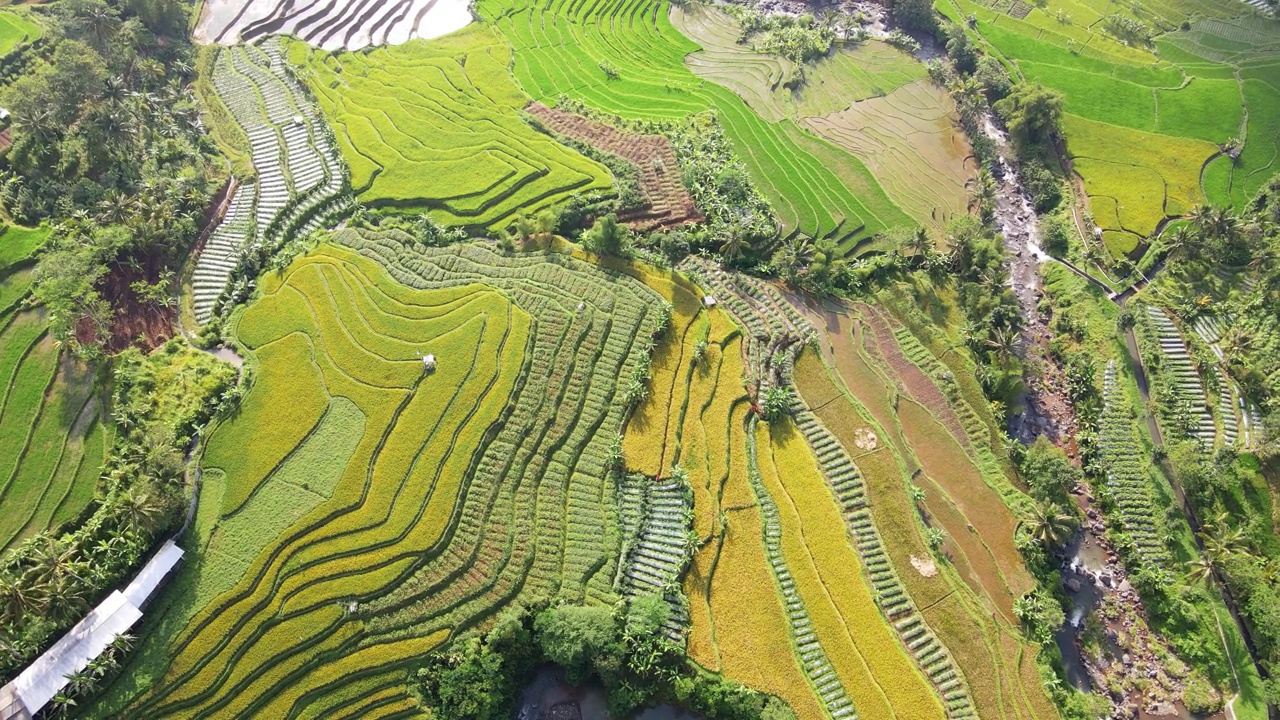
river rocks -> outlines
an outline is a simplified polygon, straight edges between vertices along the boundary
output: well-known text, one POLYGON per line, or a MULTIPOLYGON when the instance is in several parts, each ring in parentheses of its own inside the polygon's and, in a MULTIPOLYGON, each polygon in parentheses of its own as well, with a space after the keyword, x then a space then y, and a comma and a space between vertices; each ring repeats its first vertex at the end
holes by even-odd
POLYGON ((1072 593, 1080 593, 1082 586, 1079 580, 1075 578, 1070 578, 1065 583, 1066 589, 1072 593))

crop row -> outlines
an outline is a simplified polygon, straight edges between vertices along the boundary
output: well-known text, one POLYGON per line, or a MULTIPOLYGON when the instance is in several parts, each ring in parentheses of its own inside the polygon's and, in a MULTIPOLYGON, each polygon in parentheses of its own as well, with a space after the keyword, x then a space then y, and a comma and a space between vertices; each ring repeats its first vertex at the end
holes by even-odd
POLYGON ((249 139, 251 157, 257 176, 252 186, 243 188, 231 199, 226 214, 199 257, 193 275, 194 305, 197 321, 205 323, 216 313, 230 277, 250 250, 272 251, 292 239, 319 229, 349 206, 350 199, 344 195, 345 171, 340 158, 329 137, 329 131, 306 93, 285 67, 277 40, 261 46, 237 46, 220 50, 214 69, 213 83, 224 105, 249 139))
MULTIPOLYGON (((40 313, 25 311, 0 313, 0 551, 35 533, 53 527, 77 515, 90 502, 105 452, 103 430, 97 421, 98 403, 92 395, 86 367, 63 356, 47 332, 47 323, 40 313)), ((0 280, 0 288, 18 279, 12 276, 0 280)))
POLYGON ((672 609, 664 630, 671 641, 683 643, 689 620, 687 607, 679 588, 679 580, 689 559, 690 534, 693 520, 689 488, 677 480, 659 482, 642 475, 625 475, 619 488, 621 521, 623 528, 619 584, 625 596, 631 598, 646 594, 658 593, 663 595, 672 609))
MULTIPOLYGON (((378 640, 362 634, 347 605, 378 593, 407 573, 418 554, 404 549, 430 546, 447 522, 459 483, 488 425, 498 417, 517 379, 505 369, 519 367, 528 325, 492 292, 487 313, 452 312, 455 332, 419 320, 419 348, 454 360, 428 375, 415 357, 408 357, 409 375, 395 368, 401 361, 360 352, 360 333, 369 331, 345 284, 359 285, 363 277, 348 272, 332 282, 314 269, 318 263, 336 267, 359 258, 348 253, 301 263, 268 284, 266 297, 282 296, 311 309, 327 328, 302 334, 277 307, 252 305, 240 324, 261 327, 247 335, 274 348, 268 329, 284 318, 276 331, 286 337, 309 337, 324 385, 320 391, 352 399, 368 418, 365 434, 334 496, 278 538, 243 538, 250 555, 261 552, 237 587, 200 612, 174 647, 175 660, 168 679, 140 708, 154 708, 156 712, 243 712, 245 701, 264 706, 279 693, 277 685, 315 668, 306 654, 345 653, 361 642, 378 640), (345 611, 329 615, 340 603, 345 611)), ((273 376, 266 357, 247 406, 271 398, 257 393, 271 382, 288 383, 288 374, 273 376)), ((232 421, 211 438, 210 460, 234 451, 221 446, 223 429, 237 425, 232 421)), ((419 293, 410 299, 429 307, 439 295, 451 302, 453 293, 419 293)), ((362 269, 383 285, 391 282, 366 260, 362 269)), ((228 475, 229 482, 256 484, 255 478, 228 475)), ((371 318, 384 323, 395 318, 371 318)), ((463 308, 482 310, 474 303, 463 308)))
POLYGON ((1199 373, 1192 363, 1189 349, 1176 326, 1164 311, 1157 307, 1147 305, 1146 314, 1155 333, 1162 357, 1161 372, 1164 379, 1170 383, 1179 399, 1186 402, 1196 422, 1190 433, 1206 446, 1213 447, 1217 431, 1214 417, 1206 401, 1205 387, 1199 373))
POLYGON ((295 44, 292 55, 300 59, 303 73, 339 133, 339 144, 352 166, 352 183, 362 200, 374 206, 427 210, 443 222, 481 228, 508 222, 518 212, 534 212, 575 192, 607 192, 612 185, 608 169, 534 130, 520 115, 528 99, 515 84, 509 70, 510 48, 491 30, 476 26, 453 36, 449 43, 393 46, 366 53, 330 55, 295 44))
POLYGON ((1125 530, 1133 541, 1141 560, 1157 568, 1165 566, 1169 558, 1151 484, 1149 462, 1139 448, 1125 392, 1119 381, 1114 359, 1108 364, 1104 381, 1104 406, 1099 428, 1098 445, 1106 479, 1106 491, 1120 511, 1119 515, 1125 530))
POLYGON ((756 436, 756 420, 752 417, 748 420, 747 445, 747 464, 748 480, 759 506, 765 552, 783 603, 796 654, 806 676, 816 691, 824 707, 834 720, 839 720, 857 717, 847 690, 838 676, 826 651, 820 642, 811 617, 796 586, 796 581, 788 567, 782 544, 783 531, 779 510, 761 477, 758 460, 756 436))
POLYGON ((655 0, 598 0, 594 2, 483 0, 476 5, 478 14, 498 27, 516 49, 515 72, 522 86, 537 100, 550 103, 562 94, 581 99, 592 107, 632 119, 655 118, 677 119, 713 109, 762 193, 770 200, 788 232, 797 229, 813 236, 867 236, 910 220, 884 193, 858 158, 807 132, 790 119, 768 123, 731 90, 696 77, 685 64, 685 57, 700 49, 671 25, 666 4, 655 0), (620 69, 611 75, 600 69, 605 67, 620 69))
MULTIPOLYGON (((527 341, 512 331, 504 351, 435 352, 438 366, 397 402, 362 403, 370 426, 343 483, 349 494, 320 507, 260 556, 237 590, 197 617, 179 655, 181 668, 143 709, 205 708, 204 712, 320 713, 348 702, 320 676, 364 671, 372 681, 392 671, 393 648, 447 628, 457 631, 483 621, 511 602, 532 602, 559 594, 611 602, 619 547, 603 547, 599 536, 617 492, 606 478, 607 440, 621 428, 623 405, 615 400, 618 380, 638 364, 645 345, 635 342, 655 320, 656 299, 640 282, 560 255, 507 257, 482 244, 425 250, 401 233, 368 234, 345 230, 338 239, 379 260, 408 288, 379 278, 384 269, 362 257, 327 247, 306 261, 323 272, 295 266, 284 277, 320 318, 338 308, 353 308, 356 315, 312 334, 328 393, 355 397, 374 391, 372 368, 405 362, 407 332, 428 313, 408 302, 426 292, 446 299, 450 316, 468 317, 482 306, 465 298, 485 284, 516 301, 512 311, 529 317, 527 341), (487 392, 503 405, 434 423, 421 413, 456 400, 424 387, 468 387, 441 375, 484 370, 518 343, 524 359, 514 365, 505 361, 495 379, 512 390, 487 392), (347 614, 323 624, 319 616, 337 600, 347 614), (359 649, 389 643, 387 653, 362 654, 359 649)), ((254 304, 241 322, 240 334, 261 343, 284 333, 295 334, 304 319, 283 307, 254 304), (253 327, 267 317, 284 319, 270 334, 253 327)), ((385 376, 388 391, 401 370, 385 376)), ((478 334, 453 331, 459 340, 478 334)), ((442 336, 439 329, 417 337, 442 336)))
POLYGON ((1232 319, 1213 315, 1201 315, 1193 323, 1193 329, 1210 348, 1217 358, 1220 365, 1215 369, 1218 379, 1218 414, 1223 424, 1223 441, 1228 446, 1234 446, 1238 442, 1244 447, 1250 447, 1253 430, 1261 424, 1261 416, 1256 406, 1247 401, 1238 383, 1223 370, 1222 365, 1226 359, 1221 343, 1226 328, 1230 326, 1232 319))
MULTIPOLYGON (((949 718, 975 718, 975 711, 964 679, 954 661, 919 614, 893 569, 867 506, 866 490, 861 476, 849 455, 834 435, 824 427, 797 392, 790 392, 792 417, 817 461, 860 557, 866 579, 875 591, 877 602, 886 619, 891 622, 905 648, 928 677, 946 704, 949 718)), ((704 260, 695 260, 688 265, 716 292, 716 298, 756 337, 812 337, 814 332, 807 320, 773 287, 755 279, 717 269, 704 260)), ((803 345, 793 345, 785 353, 791 353, 783 363, 782 379, 790 386, 795 355, 803 345)))

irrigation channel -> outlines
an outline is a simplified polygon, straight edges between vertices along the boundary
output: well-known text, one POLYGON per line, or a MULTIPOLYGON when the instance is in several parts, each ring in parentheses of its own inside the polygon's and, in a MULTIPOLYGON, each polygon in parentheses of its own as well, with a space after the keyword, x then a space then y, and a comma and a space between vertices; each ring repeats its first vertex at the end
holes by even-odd
MULTIPOLYGON (((1155 718, 1193 718, 1180 701, 1181 683, 1167 675, 1158 662, 1150 669, 1163 641, 1147 628, 1143 603, 1130 584, 1117 552, 1105 538, 1105 518, 1086 482, 1072 491, 1085 519, 1079 531, 1059 556, 1062 585, 1072 605, 1064 624, 1055 635, 1071 684, 1080 690, 1106 692, 1119 679, 1126 688, 1152 681, 1167 689, 1167 700, 1149 703, 1138 690, 1121 697, 1111 694, 1120 717, 1155 718), (1098 632, 1100 651, 1082 654, 1082 639, 1088 626, 1098 632), (1101 622, 1088 623, 1094 613, 1101 622), (1105 617, 1097 610, 1106 605, 1105 617)), ((1053 335, 1039 306, 1043 293, 1040 266, 1054 260, 1039 247, 1039 224, 1030 196, 1020 179, 1007 136, 989 113, 982 128, 998 147, 998 161, 993 173, 997 182, 995 221, 1011 260, 1009 280, 1019 302, 1024 327, 1018 338, 1017 353, 1024 363, 1025 389, 1017 404, 1021 412, 1011 421, 1010 434, 1027 445, 1043 434, 1074 458, 1079 457, 1074 442, 1078 427, 1061 369, 1049 358, 1048 347, 1053 335)), ((1090 282, 1109 288, 1068 262, 1069 268, 1090 282)))
MULTIPOLYGON (((566 681, 563 670, 554 664, 546 664, 539 668, 533 679, 521 693, 514 720, 624 720, 620 718, 615 718, 608 712, 606 693, 601 685, 590 683, 574 686, 566 681)), ((625 720, 702 720, 699 716, 670 705, 661 705, 642 710, 625 720)))

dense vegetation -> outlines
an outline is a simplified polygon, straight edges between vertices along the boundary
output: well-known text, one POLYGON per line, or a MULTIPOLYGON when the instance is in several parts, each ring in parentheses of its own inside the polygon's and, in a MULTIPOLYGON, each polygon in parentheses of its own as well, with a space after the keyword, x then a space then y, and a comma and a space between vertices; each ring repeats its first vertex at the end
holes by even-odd
POLYGON ((177 0, 140 0, 117 7, 102 0, 74 0, 52 6, 46 62, 39 62, 0 93, 0 102, 12 111, 14 143, 5 153, 6 168, 0 178, 0 208, 17 222, 31 223, 47 218, 63 220, 40 259, 34 296, 49 308, 53 335, 94 349, 111 338, 116 312, 127 294, 142 303, 167 301, 172 292, 162 270, 178 263, 195 237, 213 189, 196 105, 187 90, 193 66, 190 50, 184 39, 189 8, 177 0), (127 262, 148 267, 136 290, 127 286, 109 297, 104 286, 111 269, 127 262))

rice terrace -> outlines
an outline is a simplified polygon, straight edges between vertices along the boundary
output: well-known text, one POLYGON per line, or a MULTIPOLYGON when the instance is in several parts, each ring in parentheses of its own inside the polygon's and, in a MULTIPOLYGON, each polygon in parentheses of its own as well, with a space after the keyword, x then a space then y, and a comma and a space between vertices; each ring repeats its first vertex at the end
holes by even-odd
POLYGON ((1267 720, 1280 715, 1280 5, 1260 0, 0 0, 0 720, 214 718, 538 720, 1267 720))

